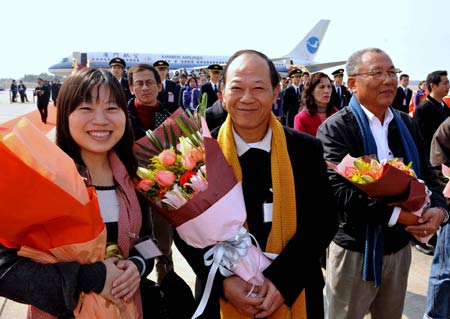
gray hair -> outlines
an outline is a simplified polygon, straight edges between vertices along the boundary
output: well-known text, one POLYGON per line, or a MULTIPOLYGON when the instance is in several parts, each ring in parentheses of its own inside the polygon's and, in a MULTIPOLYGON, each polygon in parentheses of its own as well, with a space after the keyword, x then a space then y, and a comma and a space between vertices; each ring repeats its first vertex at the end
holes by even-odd
POLYGON ((380 54, 385 54, 387 55, 384 51, 378 48, 366 48, 357 51, 350 56, 347 61, 346 67, 346 71, 348 75, 348 76, 352 76, 355 74, 359 73, 359 69, 362 63, 362 57, 365 53, 370 52, 372 52, 380 54))

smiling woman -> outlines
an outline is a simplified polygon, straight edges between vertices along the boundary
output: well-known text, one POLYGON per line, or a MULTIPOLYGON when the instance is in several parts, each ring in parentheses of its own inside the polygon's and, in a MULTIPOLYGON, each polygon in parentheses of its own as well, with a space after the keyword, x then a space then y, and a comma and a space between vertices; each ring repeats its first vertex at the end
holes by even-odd
MULTIPOLYGON (((102 313, 104 318, 143 318, 143 314, 140 290, 141 277, 145 279, 152 269, 154 262, 150 255, 146 258, 136 249, 137 239, 152 235, 149 209, 146 203, 139 198, 132 181, 136 177, 137 161, 132 150, 134 140, 131 125, 128 117, 126 100, 120 84, 109 71, 94 69, 87 69, 77 72, 67 79, 61 88, 57 108, 56 143, 77 165, 86 168, 98 199, 95 203, 97 216, 106 232, 101 244, 87 251, 97 251, 100 258, 83 263, 77 259, 69 259, 70 263, 41 264, 30 258, 19 257, 16 250, 8 249, 0 245, 0 295, 31 305, 31 313, 41 318, 68 317, 92 317, 89 311, 102 313), (100 300, 95 304, 87 302, 87 298, 83 297, 85 293, 105 300, 100 300), (115 306, 104 308, 107 300, 115 306), (14 262, 15 268, 9 268, 14 262), (45 296, 40 292, 46 290, 45 296), (111 251, 118 252, 113 255, 111 251)), ((59 228, 54 233, 61 233, 63 237, 70 237, 70 234, 59 228)))

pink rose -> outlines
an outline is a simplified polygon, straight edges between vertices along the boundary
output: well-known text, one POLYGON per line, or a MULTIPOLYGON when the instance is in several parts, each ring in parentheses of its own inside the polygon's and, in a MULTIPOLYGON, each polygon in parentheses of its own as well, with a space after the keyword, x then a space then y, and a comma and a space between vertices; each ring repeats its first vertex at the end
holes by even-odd
POLYGON ((164 188, 170 186, 174 183, 176 179, 176 175, 172 172, 164 170, 161 170, 156 173, 155 178, 156 182, 162 187, 164 188))
POLYGON ((204 160, 204 155, 198 148, 194 148, 190 150, 190 154, 194 160, 194 161, 199 162, 204 160))
POLYGON ((171 149, 165 149, 167 150, 163 150, 158 156, 161 163, 163 165, 166 167, 168 167, 172 165, 176 162, 176 157, 177 159, 176 153, 171 149))
POLYGON ((148 191, 154 184, 154 182, 148 179, 143 179, 138 183, 137 188, 140 190, 144 191, 148 191))
POLYGON ((181 162, 184 169, 188 170, 192 170, 196 165, 196 163, 192 156, 188 155, 184 155, 181 162))

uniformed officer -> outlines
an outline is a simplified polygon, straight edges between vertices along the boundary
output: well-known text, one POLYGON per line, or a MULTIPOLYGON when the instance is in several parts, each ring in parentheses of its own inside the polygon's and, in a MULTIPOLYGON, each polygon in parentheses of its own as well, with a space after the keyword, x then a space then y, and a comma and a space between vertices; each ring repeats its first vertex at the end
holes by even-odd
POLYGON ((176 82, 172 81, 173 80, 168 79, 169 63, 164 60, 158 60, 153 63, 153 65, 159 72, 161 78, 162 84, 162 88, 158 95, 158 100, 168 112, 172 113, 178 108, 179 92, 176 86, 176 82))
POLYGON ((222 76, 223 68, 221 65, 217 64, 213 64, 208 66, 208 72, 210 76, 210 81, 206 83, 201 86, 201 94, 203 98, 203 93, 207 93, 207 107, 211 107, 218 98, 217 95, 220 89, 219 86, 219 80, 220 80, 222 76))
POLYGON ((125 70, 126 64, 125 60, 119 57, 114 57, 116 58, 112 58, 109 62, 110 70, 111 72, 114 76, 120 83, 124 91, 127 102, 133 97, 132 92, 131 94, 128 82, 128 81, 125 75, 125 70))

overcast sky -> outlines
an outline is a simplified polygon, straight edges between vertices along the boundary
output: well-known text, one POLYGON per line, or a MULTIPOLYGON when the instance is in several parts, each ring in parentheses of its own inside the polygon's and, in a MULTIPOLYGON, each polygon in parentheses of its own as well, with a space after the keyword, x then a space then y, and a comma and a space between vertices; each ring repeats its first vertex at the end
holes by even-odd
MULTIPOLYGON (((320 62, 346 60, 353 51, 367 47, 379 47, 390 55, 395 65, 410 75, 413 80, 424 79, 429 72, 440 69, 450 70, 450 0, 380 0, 376 1, 358 0, 303 0, 272 1, 268 0, 230 0, 222 1, 200 0, 140 0, 136 1, 94 0, 59 1, 55 0, 23 0, 19 1, 2 1, 2 12, 0 21, 2 42, 0 53, 0 78, 19 78, 26 74, 37 74, 48 71, 48 67, 77 51, 104 51, 150 53, 175 53, 229 55, 240 49, 256 49, 274 58, 288 53, 320 19, 332 20, 315 59, 320 62)), ((333 70, 325 70, 328 74, 333 70)))

